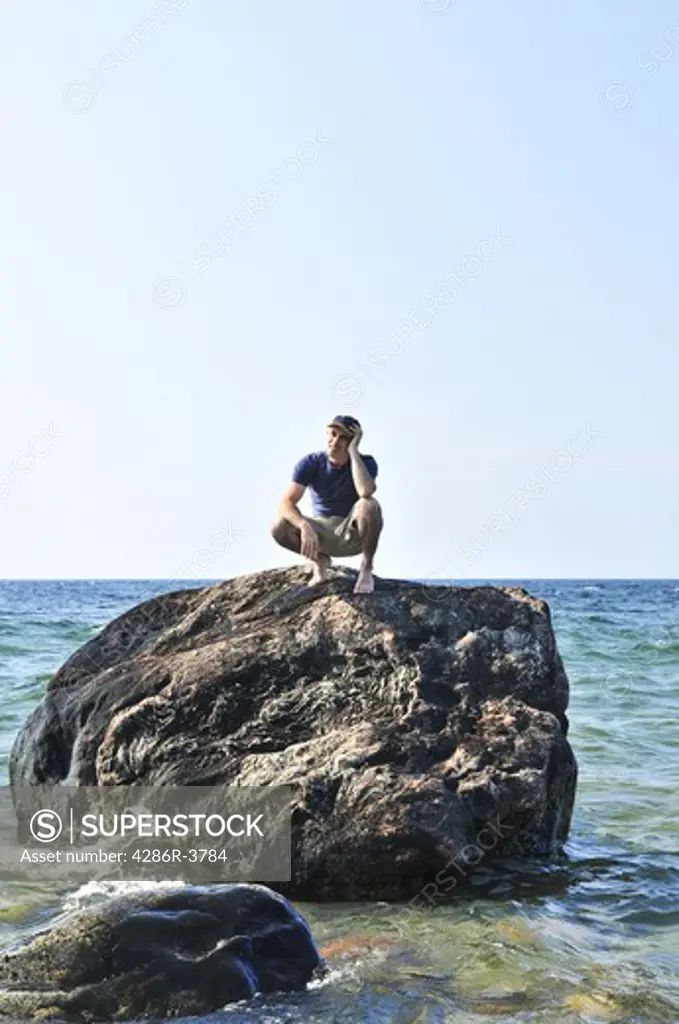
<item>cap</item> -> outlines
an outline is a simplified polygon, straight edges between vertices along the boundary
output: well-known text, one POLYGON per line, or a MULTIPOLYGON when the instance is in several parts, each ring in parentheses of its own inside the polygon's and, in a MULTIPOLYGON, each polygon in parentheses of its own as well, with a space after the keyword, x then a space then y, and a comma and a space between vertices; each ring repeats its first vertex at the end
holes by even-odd
POLYGON ((338 427, 347 435, 351 437, 361 428, 359 421, 353 417, 348 415, 336 415, 331 422, 326 425, 329 427, 338 427))

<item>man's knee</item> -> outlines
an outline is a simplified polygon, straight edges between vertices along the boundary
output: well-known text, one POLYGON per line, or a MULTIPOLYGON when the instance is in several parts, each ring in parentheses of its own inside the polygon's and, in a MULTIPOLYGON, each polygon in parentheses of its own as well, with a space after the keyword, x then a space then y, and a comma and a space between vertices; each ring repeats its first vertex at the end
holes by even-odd
POLYGON ((354 518, 370 520, 376 522, 381 522, 382 518, 381 508, 378 502, 375 498, 360 498, 354 505, 354 518))
POLYGON ((289 539, 290 533, 290 524, 284 519, 278 518, 271 524, 271 535, 277 543, 282 544, 289 539))

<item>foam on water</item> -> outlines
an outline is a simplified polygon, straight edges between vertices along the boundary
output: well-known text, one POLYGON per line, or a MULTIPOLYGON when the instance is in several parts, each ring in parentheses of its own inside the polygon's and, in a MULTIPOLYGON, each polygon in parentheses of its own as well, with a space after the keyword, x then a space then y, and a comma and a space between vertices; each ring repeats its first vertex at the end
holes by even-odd
POLYGON ((174 891, 184 888, 187 883, 180 881, 104 881, 94 880, 79 886, 75 891, 67 893, 63 902, 65 911, 69 913, 99 904, 111 898, 122 896, 133 896, 150 892, 167 892, 174 891))

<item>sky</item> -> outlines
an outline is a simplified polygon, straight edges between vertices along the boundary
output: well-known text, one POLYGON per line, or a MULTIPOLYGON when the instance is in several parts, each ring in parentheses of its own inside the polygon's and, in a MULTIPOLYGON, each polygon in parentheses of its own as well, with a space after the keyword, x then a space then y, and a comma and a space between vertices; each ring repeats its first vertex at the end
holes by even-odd
POLYGON ((675 4, 576 0, 568 4, 465 0, 296 0, 282 5, 262 0, 73 0, 65 7, 40 0, 9 0, 2 12, 0 96, 4 158, 0 166, 1 237, 0 576, 4 578, 222 578, 297 561, 273 543, 269 531, 279 498, 300 455, 323 448, 325 423, 337 412, 358 416, 364 427, 362 450, 375 456, 385 525, 376 561, 377 575, 416 578, 679 577, 676 305, 679 25, 675 4))

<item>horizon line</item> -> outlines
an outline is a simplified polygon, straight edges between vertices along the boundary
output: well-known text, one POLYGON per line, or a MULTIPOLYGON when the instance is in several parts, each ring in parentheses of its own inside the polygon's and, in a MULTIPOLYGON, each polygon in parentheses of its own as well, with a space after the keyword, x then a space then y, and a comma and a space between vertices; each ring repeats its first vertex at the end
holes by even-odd
MULTIPOLYGON (((401 579, 408 582, 418 582, 433 585, 450 581, 508 581, 526 580, 564 582, 586 581, 601 582, 672 582, 679 583, 679 577, 641 576, 632 577, 624 576, 574 576, 570 577, 552 576, 534 576, 530 575, 518 576, 442 577, 432 578, 382 576, 376 573, 377 579, 401 579)), ((141 582, 185 583, 189 582, 204 583, 215 583, 226 582, 244 576, 271 571, 271 568, 227 577, 205 578, 189 577, 80 577, 0 577, 0 583, 49 582, 141 582)), ((272 569, 288 569, 294 566, 277 566, 272 569)))

